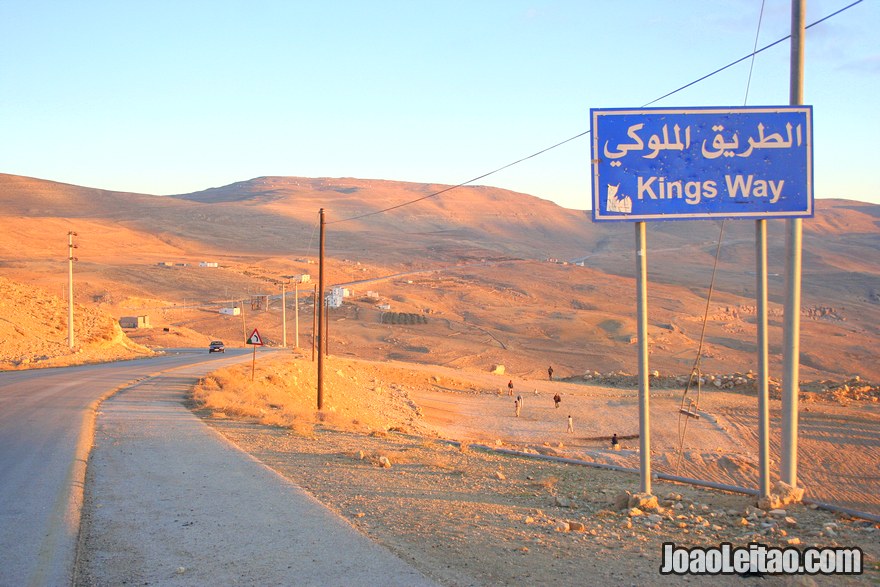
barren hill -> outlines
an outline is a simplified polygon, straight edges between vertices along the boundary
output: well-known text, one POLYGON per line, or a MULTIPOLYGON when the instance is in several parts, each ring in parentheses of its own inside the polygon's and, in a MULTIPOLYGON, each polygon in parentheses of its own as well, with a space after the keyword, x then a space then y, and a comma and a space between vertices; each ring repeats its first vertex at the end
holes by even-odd
POLYGON ((451 187, 432 184, 414 184, 380 180, 280 177, 263 177, 248 181, 176 197, 222 208, 256 208, 271 211, 311 230, 317 221, 318 210, 324 207, 329 230, 336 251, 357 251, 360 258, 402 261, 416 263, 434 260, 453 260, 503 256, 534 258, 557 256, 562 258, 578 254, 590 243, 589 218, 584 212, 565 209, 545 200, 496 188, 481 186, 457 188, 435 197, 431 195, 451 187), (379 213, 384 210, 418 199, 423 199, 415 204, 379 213), (415 245, 421 250, 415 256, 410 245, 415 245))
POLYGON ((93 307, 76 307, 74 317, 75 353, 70 352, 67 326, 68 310, 66 301, 36 289, 22 286, 0 276, 0 369, 57 366, 73 363, 100 362, 148 356, 152 354, 149 349, 132 342, 123 332, 116 320, 93 307))
MULTIPOLYGON (((130 334, 145 343, 171 346, 218 337, 238 346, 247 327, 258 326, 265 339, 281 343, 280 276, 316 272, 318 209, 325 208, 328 283, 347 284, 353 295, 331 315, 331 353, 488 368, 497 363, 522 376, 538 376, 552 363, 560 375, 579 375, 588 370, 635 370, 634 234, 631 224, 594 225, 585 211, 569 210, 532 196, 484 186, 457 188, 429 198, 450 186, 342 178, 263 177, 191 194, 159 196, 113 192, 0 173, 0 266, 8 278, 57 294, 66 282, 67 230, 77 230, 76 302, 98 307, 115 316, 148 314, 155 328, 130 334), (426 317, 419 324, 382 322, 388 312, 426 317), (245 318, 219 315, 218 310, 232 304, 243 305, 245 318), (218 262, 217 268, 198 267, 201 261, 218 262)), ((880 312, 879 206, 844 200, 818 200, 816 218, 805 220, 802 346, 803 378, 880 377, 874 358, 880 312)), ((652 370, 688 374, 695 359, 721 222, 655 222, 648 226, 649 302, 652 370)), ((706 372, 746 371, 754 368, 754 222, 726 222, 702 361, 706 372)), ((770 222, 771 352, 776 376, 780 359, 784 256, 784 223, 770 222)), ((300 290, 300 345, 311 330, 311 288, 300 290)), ((294 301, 287 297, 288 344, 294 344, 294 301)))

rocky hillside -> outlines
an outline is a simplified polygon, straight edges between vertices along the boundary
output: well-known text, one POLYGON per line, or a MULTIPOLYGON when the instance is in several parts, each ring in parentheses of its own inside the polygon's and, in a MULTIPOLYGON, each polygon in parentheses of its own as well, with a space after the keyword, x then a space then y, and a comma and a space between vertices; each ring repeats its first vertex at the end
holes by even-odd
POLYGON ((74 311, 74 325, 75 343, 73 351, 69 348, 67 327, 68 311, 66 302, 37 288, 13 282, 0 276, 0 369, 11 369, 56 366, 117 360, 151 355, 152 351, 131 341, 123 332, 114 318, 94 308, 76 304, 74 311))
MULTIPOLYGON (((635 372, 634 233, 630 223, 592 224, 587 212, 565 209, 537 197, 486 186, 462 187, 347 178, 261 177, 191 194, 159 196, 113 192, 0 173, 0 267, 7 278, 61 294, 64 277, 68 229, 78 231, 75 302, 115 317, 148 314, 155 328, 130 334, 145 345, 176 346, 218 338, 233 346, 243 345, 247 328, 258 326, 264 339, 278 345, 282 340, 280 289, 281 276, 309 273, 317 277, 318 209, 326 209, 326 284, 345 284, 354 294, 331 318, 332 351, 365 358, 445 363, 483 368, 498 362, 523 375, 543 372, 550 363, 567 375, 580 375, 589 370, 635 372), (428 323, 383 323, 382 311, 424 316, 428 323), (235 304, 246 309, 241 318, 220 315, 219 308, 235 304), (217 267, 200 268, 200 261, 217 261, 217 267)), ((666 375, 688 374, 695 361, 705 311, 709 312, 701 367, 709 373, 756 371, 754 222, 743 221, 652 222, 648 227, 649 324, 651 367, 666 375), (715 271, 714 295, 707 308, 706 294, 715 271), (714 272, 719 237, 720 255, 714 272)), ((801 359, 803 379, 880 379, 874 346, 880 332, 880 206, 844 200, 816 201, 816 217, 804 221, 803 290, 801 359)), ((769 222, 769 272, 771 376, 780 375, 785 257, 785 222, 769 222)), ((301 345, 311 345, 311 286, 299 289, 301 345)), ((294 303, 287 288, 287 339, 294 337, 294 303)))

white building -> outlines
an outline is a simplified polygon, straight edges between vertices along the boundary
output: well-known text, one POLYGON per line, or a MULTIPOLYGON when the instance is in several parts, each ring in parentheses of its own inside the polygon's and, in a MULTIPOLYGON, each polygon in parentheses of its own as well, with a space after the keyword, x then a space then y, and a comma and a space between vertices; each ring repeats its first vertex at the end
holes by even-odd
POLYGON ((345 295, 345 288, 334 286, 326 297, 327 305, 328 308, 338 308, 342 306, 345 295))

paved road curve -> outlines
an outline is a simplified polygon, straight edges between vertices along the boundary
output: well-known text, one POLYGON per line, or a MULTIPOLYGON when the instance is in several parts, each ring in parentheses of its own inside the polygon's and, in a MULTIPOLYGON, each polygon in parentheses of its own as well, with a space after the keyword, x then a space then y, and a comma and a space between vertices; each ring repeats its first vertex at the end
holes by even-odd
POLYGON ((183 401, 197 380, 198 369, 184 367, 128 387, 102 403, 97 420, 94 445, 89 462, 75 582, 76 586, 159 585, 170 587, 237 586, 404 587, 437 587, 410 565, 356 531, 348 521, 275 472, 227 441, 186 408, 183 401))
POLYGON ((250 359, 249 351, 236 349, 218 356, 201 351, 179 351, 161 358, 73 368, 0 373, 0 587, 140 584, 185 586, 220 585, 281 585, 437 587, 408 564, 357 532, 351 525, 296 486, 223 439, 183 406, 186 396, 199 377, 226 364, 250 359))
POLYGON ((205 372, 218 368, 222 363, 244 360, 250 355, 246 350, 210 355, 203 350, 171 353, 157 358, 57 369, 43 369, 0 373, 0 586, 58 586, 71 584, 75 556, 86 463, 94 428, 95 409, 99 401, 117 388, 166 370, 201 363, 199 369, 205 372))

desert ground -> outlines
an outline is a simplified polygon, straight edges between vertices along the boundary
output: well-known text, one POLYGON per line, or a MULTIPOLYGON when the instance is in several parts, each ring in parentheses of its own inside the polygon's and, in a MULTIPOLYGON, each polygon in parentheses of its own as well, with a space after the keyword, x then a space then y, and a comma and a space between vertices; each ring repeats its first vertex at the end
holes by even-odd
MULTIPOLYGON (((754 496, 654 480, 652 492, 661 498, 659 509, 632 510, 619 502, 621 494, 640 490, 638 474, 561 462, 556 457, 638 469, 638 417, 635 391, 582 382, 514 378, 514 395, 523 394, 523 409, 516 417, 505 375, 437 366, 368 362, 328 356, 323 411, 315 410, 314 364, 306 352, 259 361, 254 382, 249 365, 226 369, 205 378, 195 390, 193 409, 228 439, 306 489, 357 527, 444 585, 498 585, 536 583, 567 585, 600 584, 679 584, 687 580, 659 575, 662 542, 699 546, 756 542, 774 546, 855 545, 863 548, 871 569, 865 576, 845 578, 715 577, 719 584, 868 584, 880 578, 879 524, 797 503, 773 514, 756 508, 754 496), (615 431, 623 438, 621 451, 612 450, 608 441, 615 431), (575 423, 574 432, 566 432, 569 414, 575 423), (563 397, 558 409, 551 398, 557 392, 563 397)), ((721 392, 688 428, 683 447, 683 466, 677 469, 677 405, 668 391, 654 394, 652 460, 655 470, 754 488, 755 435, 745 424, 756 415, 753 396, 721 392)), ((842 503, 880 514, 876 494, 877 473, 864 470, 877 460, 877 404, 844 407, 822 400, 812 402, 801 447, 806 456, 838 451, 852 456, 835 460, 837 480, 831 481, 825 458, 805 458, 798 469, 809 499, 842 503)))
MULTIPOLYGON (((633 240, 631 227, 594 225, 584 211, 567 210, 539 198, 484 186, 465 187, 380 215, 384 208, 431 194, 442 186, 377 180, 265 177, 175 197, 127 194, 0 173, 0 369, 27 369, 142 357, 174 347, 203 347, 216 338, 239 348, 255 328, 268 346, 303 349, 259 378, 263 391, 244 393, 240 385, 203 382, 217 405, 196 393, 194 409, 247 450, 293 478, 381 542, 429 562, 430 572, 450 584, 524 583, 532 571, 572 584, 586 572, 623 584, 633 563, 646 564, 642 581, 652 583, 662 536, 717 542, 724 538, 861 545, 877 560, 875 526, 796 505, 793 524, 750 510, 752 498, 655 482, 661 500, 675 493, 665 512, 631 518, 612 507, 620 491, 637 489, 638 478, 626 473, 535 460, 556 455, 630 469, 638 465, 637 369, 633 240), (312 357, 319 207, 328 209, 325 282, 350 294, 327 315, 330 400, 325 410, 315 411, 312 357), (68 256, 73 254, 75 347, 67 345, 68 256), (436 500, 398 495, 409 478, 430 492, 448 486, 451 490, 436 500), (572 567, 582 558, 619 561, 616 566, 572 567), (122 317, 143 317, 147 327, 120 329, 122 317), (277 387, 284 392, 264 405, 235 397, 275 397, 277 387), (566 523, 581 521, 586 531, 556 531, 566 523), (478 447, 513 449, 530 457, 506 455, 478 447), (620 435, 623 450, 610 451, 608 437, 620 435), (376 459, 387 451, 392 467, 378 468, 376 459), (524 397, 520 417, 514 415, 513 398, 524 397), (74 252, 67 249, 69 231, 76 231, 74 252), (396 515, 426 516, 418 524, 396 515), (558 391, 563 399, 557 410, 550 399, 558 391), (570 413, 575 432, 565 432, 570 413), (338 483, 342 470, 351 483, 338 483)), ((649 336, 653 471, 751 488, 756 485, 756 322, 753 225, 748 222, 654 222, 648 230, 649 336), (693 400, 699 420, 680 415, 693 400)), ((879 206, 842 199, 816 200, 816 217, 805 221, 801 322, 799 476, 807 499, 880 514, 875 489, 880 478, 880 368, 875 347, 880 330, 879 206)), ((770 223, 770 304, 771 474, 778 474, 784 233, 781 223, 770 223)))

